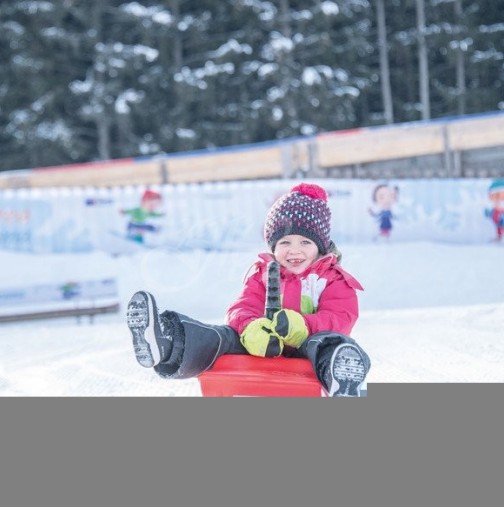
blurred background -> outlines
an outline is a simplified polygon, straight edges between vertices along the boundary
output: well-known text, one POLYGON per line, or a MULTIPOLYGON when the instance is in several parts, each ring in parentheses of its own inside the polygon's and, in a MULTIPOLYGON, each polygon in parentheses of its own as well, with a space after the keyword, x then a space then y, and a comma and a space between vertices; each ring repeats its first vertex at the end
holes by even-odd
POLYGON ((503 110, 504 0, 237 0, 229 3, 206 0, 149 0, 126 2, 119 0, 17 0, 0 3, 0 171, 162 154, 284 139, 332 131, 450 117, 503 110))

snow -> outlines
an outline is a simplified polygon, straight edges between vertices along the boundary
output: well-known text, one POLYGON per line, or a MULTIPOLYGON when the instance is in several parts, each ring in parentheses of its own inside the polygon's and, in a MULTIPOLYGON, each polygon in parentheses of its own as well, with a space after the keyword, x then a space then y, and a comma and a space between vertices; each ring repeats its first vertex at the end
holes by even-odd
POLYGON ((471 58, 471 62, 478 62, 482 61, 491 60, 500 61, 504 59, 504 55, 502 52, 498 51, 494 48, 484 51, 475 51, 471 58))
POLYGON ((314 84, 318 84, 321 83, 321 78, 319 74, 315 68, 311 67, 308 67, 303 70, 302 76, 302 80, 306 85, 313 86, 314 84))
POLYGON ((161 24, 166 26, 170 26, 174 20, 172 15, 168 11, 164 10, 159 7, 146 7, 137 2, 132 2, 119 7, 127 14, 140 18, 149 18, 156 23, 161 24))
POLYGON ((70 86, 71 91, 76 94, 88 93, 89 92, 93 89, 94 84, 90 79, 86 79, 86 81, 72 81, 69 86, 70 86))
POLYGON ((288 38, 277 32, 272 32, 270 41, 263 47, 262 52, 263 57, 267 60, 274 61, 277 55, 284 53, 287 53, 293 50, 294 46, 292 39, 288 38))
POLYGON ((497 24, 489 25, 481 25, 479 28, 481 33, 495 33, 504 31, 504 23, 495 23, 497 24))
POLYGON ((252 47, 248 44, 242 44, 234 39, 229 39, 226 43, 222 45, 216 50, 210 53, 212 57, 221 58, 233 53, 238 55, 243 53, 248 55, 252 54, 252 47))
POLYGON ((306 9, 305 9, 298 11, 294 11, 291 15, 292 19, 296 21, 309 21, 313 19, 313 14, 310 10, 306 9))
POLYGON ((132 89, 127 89, 118 96, 115 103, 115 109, 118 114, 127 114, 130 112, 130 108, 129 103, 134 103, 138 104, 142 101, 145 95, 144 91, 139 91, 132 89))
POLYGON ((268 64, 260 65, 257 71, 258 72, 258 76, 262 78, 275 73, 278 69, 278 65, 274 63, 266 63, 268 64))
POLYGON ((148 62, 152 62, 157 59, 159 55, 159 51, 153 48, 144 45, 138 44, 137 44, 132 47, 132 50, 133 54, 138 55, 145 57, 146 61, 148 62))
POLYGON ((203 67, 195 69, 191 69, 187 67, 183 67, 180 71, 174 75, 174 80, 179 83, 183 82, 188 85, 197 87, 201 89, 205 89, 208 87, 208 83, 204 79, 211 76, 215 76, 222 73, 227 74, 232 74, 235 70, 234 64, 230 63, 216 64, 211 61, 207 61, 203 67))
POLYGON ((339 14, 339 8, 337 4, 331 1, 323 1, 320 6, 321 9, 324 15, 329 16, 331 16, 339 14))
POLYGON ((196 132, 190 129, 178 128, 175 131, 176 135, 180 138, 191 139, 196 137, 196 132))
MULTIPOLYGON (((209 323, 221 323, 227 306, 240 291, 243 275, 263 246, 258 244, 256 249, 239 252, 206 251, 174 252, 152 249, 129 256, 112 257, 103 253, 40 255, 0 252, 1 275, 0 289, 28 286, 41 283, 75 281, 113 277, 117 279, 121 305, 120 314, 96 316, 93 324, 86 318, 73 318, 5 323, 0 326, 0 396, 200 396, 198 380, 165 380, 137 364, 133 354, 129 331, 125 325, 124 310, 132 293, 140 288, 152 291, 156 296, 160 307, 173 309, 209 323)), ((343 266, 364 284, 365 292, 359 293, 361 314, 352 334, 371 356, 373 364, 367 380, 371 397, 373 382, 504 382, 504 295, 503 270, 504 244, 457 245, 425 242, 396 243, 392 240, 388 243, 342 244, 343 266)))
POLYGON ((38 12, 50 12, 54 10, 55 6, 51 2, 41 1, 22 1, 17 3, 16 8, 24 11, 30 14, 34 14, 38 12))
POLYGON ((52 141, 59 140, 65 144, 69 145, 72 140, 72 131, 65 124, 63 120, 57 120, 55 121, 43 121, 38 124, 35 129, 36 134, 39 139, 46 139, 52 141))

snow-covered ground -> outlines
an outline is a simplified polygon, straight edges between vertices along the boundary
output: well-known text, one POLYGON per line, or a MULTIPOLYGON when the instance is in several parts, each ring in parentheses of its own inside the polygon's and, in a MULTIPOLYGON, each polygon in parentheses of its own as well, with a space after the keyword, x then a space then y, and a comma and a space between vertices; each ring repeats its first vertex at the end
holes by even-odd
MULTIPOLYGON (((196 379, 172 381, 164 380, 136 363, 123 312, 131 294, 138 289, 150 290, 156 295, 160 307, 173 309, 210 323, 220 323, 227 307, 240 290, 243 275, 261 248, 259 244, 257 249, 241 253, 202 251, 176 253, 159 250, 150 250, 130 256, 112 257, 102 253, 48 256, 0 252, 1 277, 0 288, 22 287, 34 284, 86 280, 110 277, 117 277, 121 303, 121 313, 96 317, 94 323, 73 318, 19 322, 0 325, 0 396, 197 396, 201 394, 196 379)), ((360 293, 361 316, 352 334, 370 354, 373 364, 367 381, 372 396, 372 382, 504 382, 504 244, 462 245, 422 242, 374 244, 340 245, 343 255, 343 266, 364 284, 365 292, 360 293)))

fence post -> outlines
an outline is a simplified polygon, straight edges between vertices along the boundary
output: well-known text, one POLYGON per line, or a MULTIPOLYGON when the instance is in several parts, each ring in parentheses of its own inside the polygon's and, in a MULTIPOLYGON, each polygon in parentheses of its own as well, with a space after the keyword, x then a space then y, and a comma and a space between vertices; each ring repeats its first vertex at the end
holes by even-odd
POLYGON ((308 162, 307 175, 315 175, 318 169, 319 169, 318 165, 317 148, 316 137, 312 137, 308 142, 308 162))
POLYGON ((169 180, 169 174, 166 162, 165 160, 162 160, 160 166, 161 185, 165 185, 168 184, 169 180))
POLYGON ((446 176, 453 176, 452 172, 453 170, 452 166, 451 153, 450 141, 449 134, 449 130, 447 125, 442 126, 442 131, 444 150, 444 155, 446 176))

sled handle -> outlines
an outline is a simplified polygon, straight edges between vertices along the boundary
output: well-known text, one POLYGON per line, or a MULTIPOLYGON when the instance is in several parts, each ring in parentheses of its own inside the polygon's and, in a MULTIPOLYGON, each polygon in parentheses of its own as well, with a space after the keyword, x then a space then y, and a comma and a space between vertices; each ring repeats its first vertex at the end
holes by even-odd
POLYGON ((269 261, 267 268, 267 284, 266 289, 265 312, 265 317, 271 320, 276 312, 281 309, 280 286, 280 264, 276 261, 269 261))

